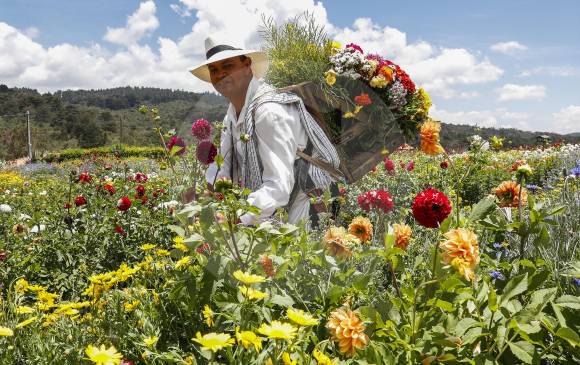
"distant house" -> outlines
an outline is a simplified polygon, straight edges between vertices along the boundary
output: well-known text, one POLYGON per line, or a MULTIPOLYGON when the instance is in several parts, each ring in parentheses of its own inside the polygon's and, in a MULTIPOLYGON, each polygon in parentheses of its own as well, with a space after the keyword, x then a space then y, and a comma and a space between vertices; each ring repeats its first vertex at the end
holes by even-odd
POLYGON ((551 139, 551 137, 547 135, 539 135, 537 136, 536 137, 536 142, 539 144, 546 144, 550 143, 551 139))

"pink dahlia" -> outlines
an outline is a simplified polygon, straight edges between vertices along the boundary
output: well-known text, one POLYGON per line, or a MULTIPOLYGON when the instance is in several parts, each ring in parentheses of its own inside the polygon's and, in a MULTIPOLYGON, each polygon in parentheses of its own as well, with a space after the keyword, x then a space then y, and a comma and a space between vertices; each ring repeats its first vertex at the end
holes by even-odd
POLYGON ((211 134, 211 125, 207 120, 203 119, 197 119, 192 125, 191 129, 192 131, 192 135, 197 138, 198 141, 208 140, 211 134))

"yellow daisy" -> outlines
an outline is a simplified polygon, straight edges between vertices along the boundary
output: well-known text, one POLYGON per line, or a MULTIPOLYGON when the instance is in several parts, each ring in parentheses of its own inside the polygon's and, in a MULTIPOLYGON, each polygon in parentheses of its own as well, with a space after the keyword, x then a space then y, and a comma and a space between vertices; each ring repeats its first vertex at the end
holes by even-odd
POLYGON ((306 313, 302 310, 292 309, 294 308, 288 308, 287 311, 287 316, 288 316, 290 320, 299 325, 304 326, 313 326, 318 324, 319 320, 315 318, 311 315, 307 313, 306 313))
POLYGON ((88 359, 97 365, 115 365, 120 363, 122 358, 122 354, 118 353, 114 346, 109 347, 108 349, 103 345, 96 347, 92 345, 88 345, 85 351, 88 357, 88 359))
POLYGON ((257 352, 261 351, 262 347, 262 338, 258 336, 252 331, 239 331, 239 327, 237 327, 235 335, 239 345, 240 343, 245 349, 249 349, 252 345, 257 352))
POLYGON ((191 340, 198 343, 201 345, 203 350, 208 350, 214 352, 214 353, 218 351, 223 348, 229 347, 233 345, 235 341, 231 337, 229 334, 223 333, 209 333, 201 336, 200 332, 197 332, 196 337, 191 340))
POLYGON ((265 282, 266 278, 262 276, 243 272, 240 270, 238 270, 233 273, 234 278, 235 278, 239 281, 243 282, 245 284, 252 284, 265 282))
POLYGON ((277 321, 273 321, 268 325, 263 323, 258 330, 258 332, 266 336, 271 339, 284 339, 289 340, 293 339, 296 335, 297 329, 289 323, 284 323, 277 321))
POLYGON ((248 299, 253 300, 253 299, 260 300, 267 297, 268 295, 269 294, 254 289, 250 287, 242 286, 239 287, 239 288, 242 294, 248 299))

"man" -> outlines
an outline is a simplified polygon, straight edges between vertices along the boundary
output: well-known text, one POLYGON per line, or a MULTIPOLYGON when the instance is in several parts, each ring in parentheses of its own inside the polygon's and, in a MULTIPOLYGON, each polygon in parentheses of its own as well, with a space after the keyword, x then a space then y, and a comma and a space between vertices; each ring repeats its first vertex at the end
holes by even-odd
POLYGON ((254 225, 270 217, 279 207, 287 207, 290 223, 296 223, 310 216, 310 194, 314 189, 323 190, 329 187, 333 180, 327 172, 297 157, 303 150, 315 158, 327 162, 337 169, 339 161, 336 151, 322 130, 306 110, 302 101, 295 94, 281 93, 259 79, 266 74, 268 63, 265 53, 234 46, 228 40, 217 37, 208 37, 205 42, 207 60, 189 72, 204 81, 211 82, 215 89, 230 101, 227 113, 224 119, 224 130, 221 136, 220 154, 225 158, 221 169, 214 163, 207 169, 206 178, 207 184, 213 184, 217 178, 228 178, 252 190, 248 197, 248 203, 261 209, 260 217, 247 213, 240 218, 245 225, 254 225))

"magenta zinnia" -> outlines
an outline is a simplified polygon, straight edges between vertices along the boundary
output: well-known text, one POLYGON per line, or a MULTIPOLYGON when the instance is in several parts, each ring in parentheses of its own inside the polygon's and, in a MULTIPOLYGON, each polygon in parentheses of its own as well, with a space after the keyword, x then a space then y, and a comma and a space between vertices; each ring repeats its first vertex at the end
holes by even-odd
POLYGON ((417 195, 413 201, 412 208, 413 215, 418 222, 422 225, 429 228, 436 228, 451 213, 451 206, 449 201, 445 194, 433 188, 428 188, 417 195))

